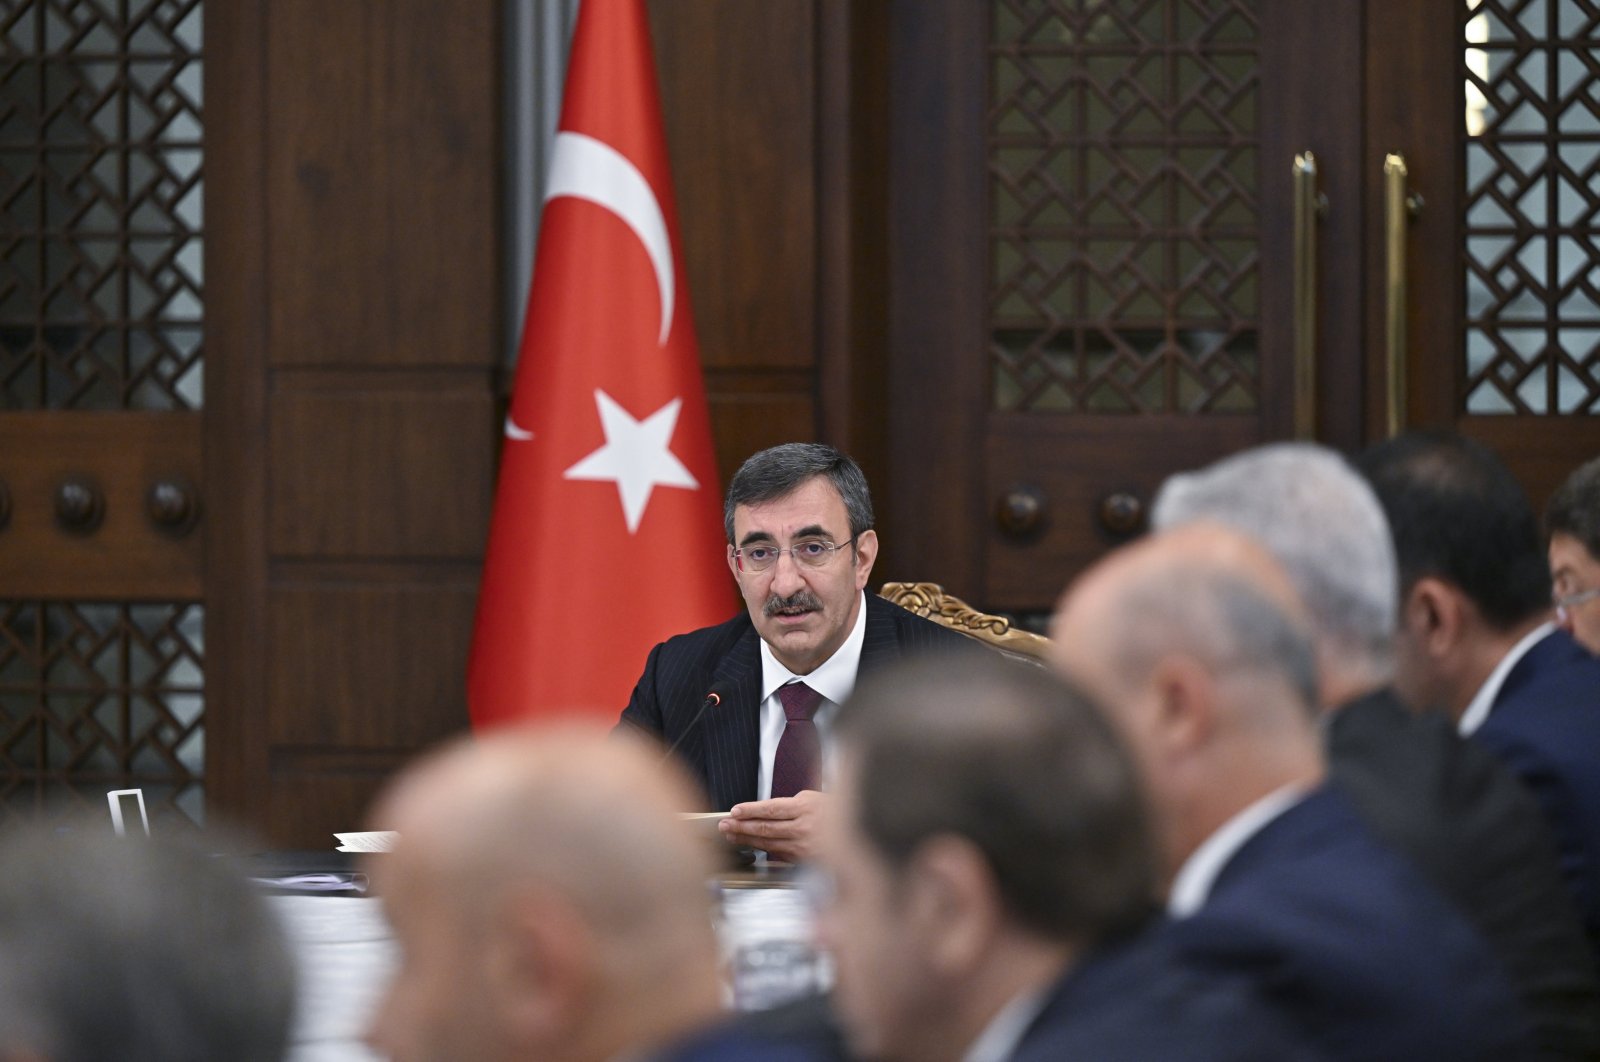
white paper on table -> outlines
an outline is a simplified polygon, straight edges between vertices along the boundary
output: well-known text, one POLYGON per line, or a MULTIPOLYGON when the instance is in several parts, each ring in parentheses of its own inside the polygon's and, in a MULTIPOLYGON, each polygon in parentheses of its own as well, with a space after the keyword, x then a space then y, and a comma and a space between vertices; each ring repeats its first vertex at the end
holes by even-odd
POLYGON ((325 896, 274 896, 267 898, 284 926, 294 954, 299 976, 298 1005, 289 1058, 301 1062, 364 1062, 377 1058, 359 1042, 399 961, 399 951, 378 899, 325 896))
POLYGON ((390 852, 399 838, 398 832, 392 831, 358 832, 334 833, 335 838, 341 843, 335 849, 341 852, 390 852))
POLYGON ((368 887, 367 875, 361 873, 339 872, 312 872, 275 876, 257 876, 250 879, 256 884, 268 887, 309 893, 346 892, 365 893, 368 887))

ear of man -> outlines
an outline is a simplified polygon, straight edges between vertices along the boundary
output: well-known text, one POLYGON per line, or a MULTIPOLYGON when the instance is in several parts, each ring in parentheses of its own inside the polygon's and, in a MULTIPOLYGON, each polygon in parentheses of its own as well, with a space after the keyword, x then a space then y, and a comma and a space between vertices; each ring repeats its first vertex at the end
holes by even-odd
POLYGON ((1154 693, 1155 731, 1160 747, 1169 761, 1186 759, 1207 744, 1216 730, 1218 701, 1215 676, 1200 661, 1185 655, 1173 655, 1158 661, 1152 671, 1151 684, 1154 693))
POLYGON ((1403 608, 1403 619, 1416 644, 1435 660, 1446 660, 1454 653, 1466 636, 1470 617, 1468 611, 1470 606, 1463 592, 1444 580, 1434 577, 1425 577, 1417 580, 1407 595, 1403 608))
POLYGON ((857 536, 854 549, 855 576, 857 589, 863 589, 867 584, 878 553, 879 544, 875 530, 869 529, 857 536))
POLYGON ((925 943, 923 957, 928 969, 942 979, 953 982, 962 980, 980 965, 992 946, 1003 922, 1003 903, 992 873, 981 851, 965 838, 945 834, 924 841, 908 864, 904 879, 909 892, 907 912, 911 930, 925 943))
POLYGON ((529 1045, 565 1042, 571 1038, 571 1030, 589 1012, 598 978, 598 946, 585 916, 571 900, 550 888, 524 888, 504 900, 501 932, 488 934, 483 946, 490 950, 486 962, 489 991, 496 1011, 504 1016, 506 1027, 514 1031, 518 1044, 529 1045))

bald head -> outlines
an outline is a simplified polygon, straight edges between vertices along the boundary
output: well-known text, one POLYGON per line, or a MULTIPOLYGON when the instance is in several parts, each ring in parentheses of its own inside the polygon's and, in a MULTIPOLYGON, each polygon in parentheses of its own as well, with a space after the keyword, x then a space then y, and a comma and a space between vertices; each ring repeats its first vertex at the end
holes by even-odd
POLYGON ((1101 661, 1110 664, 1120 685, 1138 684, 1163 658, 1177 653, 1195 659, 1218 677, 1231 680, 1273 680, 1282 685, 1288 696, 1272 699, 1274 704, 1307 712, 1316 700, 1316 682, 1306 613, 1287 575, 1264 548, 1242 533, 1211 523, 1197 523, 1144 539, 1113 554, 1069 588, 1052 626, 1058 662, 1069 674, 1079 671, 1081 648, 1092 645, 1101 661))
POLYGON ((1054 663, 1098 697, 1133 749, 1163 837, 1170 872, 1231 815, 1282 786, 1319 780, 1324 769, 1314 723, 1317 683, 1309 622, 1288 577, 1264 549, 1244 534, 1212 524, 1196 524, 1156 535, 1117 551, 1068 589, 1052 626, 1054 663))
POLYGON ((374 869, 407 962, 374 1031, 374 1043, 398 1059, 458 1057, 597 1057, 668 1038, 705 1019, 716 1008, 716 953, 706 882, 713 870, 710 846, 681 823, 676 810, 699 805, 689 782, 644 742, 584 727, 545 727, 453 744, 403 773, 376 806, 374 825, 401 833, 395 851, 374 869))
POLYGON ((671 903, 685 892, 701 899, 705 878, 713 871, 706 848, 678 821, 677 810, 702 804, 675 764, 661 764, 659 752, 626 734, 611 739, 601 730, 575 727, 510 733, 452 745, 404 774, 378 807, 375 821, 402 834, 401 862, 427 865, 450 879, 467 911, 510 884, 536 879, 568 893, 598 917, 619 929, 654 903, 671 903), (631 894, 628 869, 650 866, 655 886, 645 898, 631 894))

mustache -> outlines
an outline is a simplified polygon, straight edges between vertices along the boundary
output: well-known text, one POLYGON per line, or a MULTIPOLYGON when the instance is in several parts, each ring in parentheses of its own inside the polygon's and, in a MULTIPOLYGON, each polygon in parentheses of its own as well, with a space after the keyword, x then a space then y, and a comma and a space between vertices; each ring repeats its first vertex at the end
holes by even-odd
POLYGON ((769 596, 763 607, 763 614, 770 617, 780 610, 787 609, 805 609, 815 611, 822 611, 823 605, 819 598, 808 590, 801 590, 787 597, 769 596))

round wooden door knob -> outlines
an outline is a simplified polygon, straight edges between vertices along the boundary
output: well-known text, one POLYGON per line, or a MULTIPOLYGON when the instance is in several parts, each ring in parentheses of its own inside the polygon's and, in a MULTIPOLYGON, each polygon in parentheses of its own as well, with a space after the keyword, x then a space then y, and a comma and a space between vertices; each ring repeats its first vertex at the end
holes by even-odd
POLYGON ((175 535, 183 535, 192 529, 199 516, 199 502, 197 492, 189 483, 180 479, 160 480, 152 485, 146 495, 147 512, 152 521, 161 529, 175 535))
POLYGON ((1136 495, 1126 492, 1113 492, 1102 499, 1099 515, 1101 524, 1107 531, 1117 535, 1130 535, 1142 529, 1145 521, 1145 505, 1136 495))
POLYGON ((88 534, 97 529, 103 520, 105 509, 103 494, 97 484, 85 478, 74 478, 63 481, 58 487, 55 496, 55 511, 58 524, 65 530, 79 534, 88 534))
POLYGON ((1047 498, 1039 488, 1029 485, 1021 485, 1011 489, 999 501, 996 512, 996 521, 1001 530, 1009 536, 1021 538, 1036 534, 1043 529, 1047 513, 1047 498))

